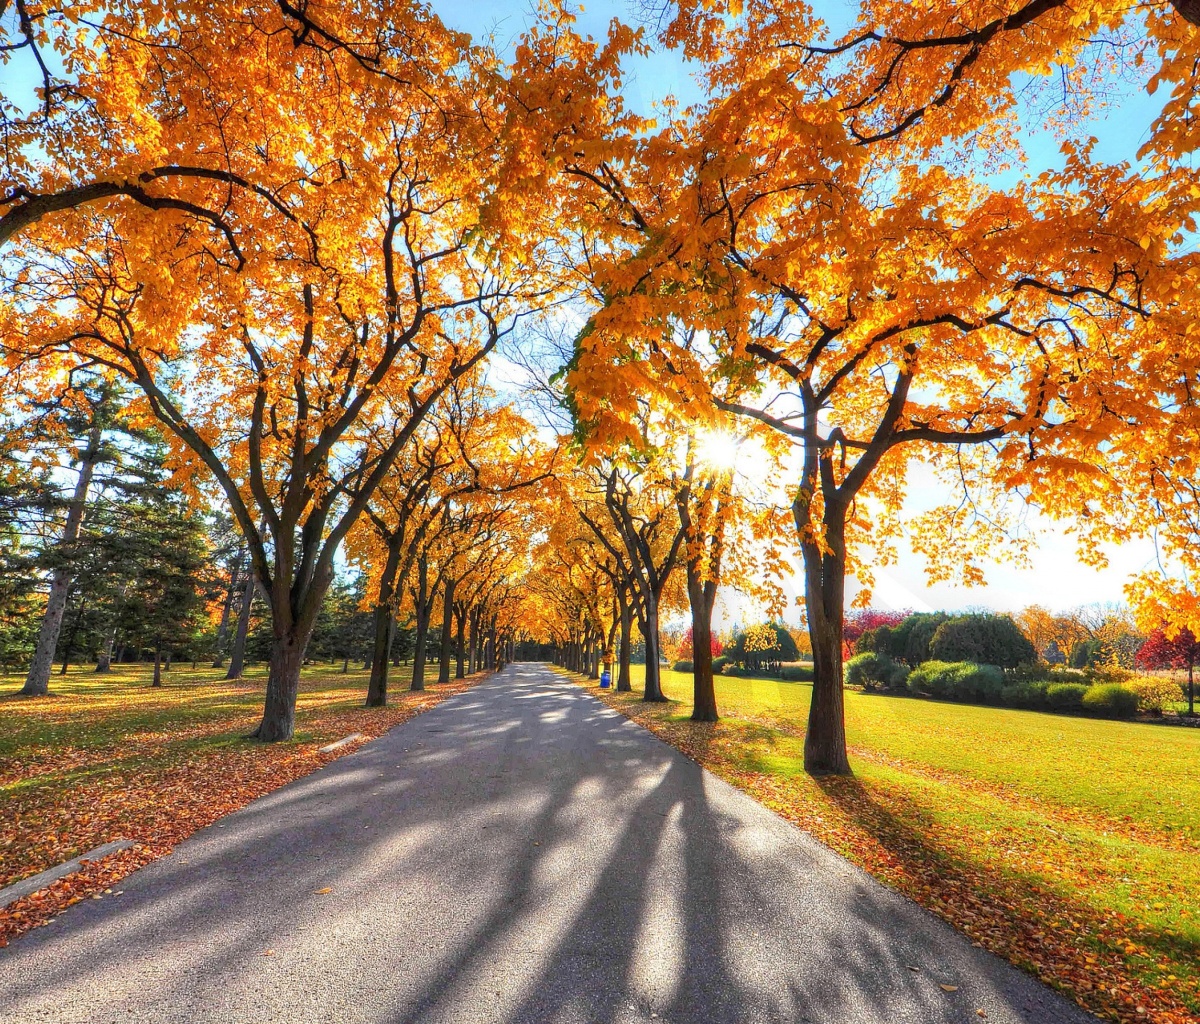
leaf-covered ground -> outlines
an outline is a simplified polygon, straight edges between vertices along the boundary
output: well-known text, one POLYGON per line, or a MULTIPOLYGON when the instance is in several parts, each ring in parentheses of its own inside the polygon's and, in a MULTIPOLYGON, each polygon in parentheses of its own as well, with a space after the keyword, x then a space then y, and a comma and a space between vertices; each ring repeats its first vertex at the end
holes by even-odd
POLYGON ((164 674, 165 686, 154 690, 142 668, 124 666, 105 677, 83 670, 53 677, 50 698, 17 697, 22 680, 14 675, 0 678, 0 888, 114 839, 132 839, 136 846, 55 883, 50 888, 0 909, 0 947, 19 934, 46 921, 79 899, 100 897, 120 879, 220 817, 354 749, 354 744, 324 755, 317 748, 356 732, 373 738, 483 678, 483 674, 411 694, 404 669, 396 670, 388 708, 363 708, 367 674, 312 667, 304 669, 293 742, 266 745, 244 738, 260 719, 264 681, 261 672, 235 684, 221 681, 221 670, 176 668, 164 674))
POLYGON ((1103 1017, 1124 1022, 1179 1024, 1200 1020, 1200 730, 1087 719, 847 692, 847 727, 854 777, 815 780, 802 771, 803 734, 811 690, 809 685, 719 677, 720 723, 691 723, 691 675, 664 673, 670 704, 643 704, 637 674, 634 695, 616 694, 577 678, 610 704, 884 881, 958 927, 975 942, 1030 971, 1103 1017))

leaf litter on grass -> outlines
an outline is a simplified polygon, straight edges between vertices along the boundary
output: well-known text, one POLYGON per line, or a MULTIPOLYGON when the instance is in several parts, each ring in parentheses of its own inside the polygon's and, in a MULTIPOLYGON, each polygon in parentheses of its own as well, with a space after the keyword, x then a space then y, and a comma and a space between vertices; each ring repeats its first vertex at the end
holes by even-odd
POLYGON ((73 903, 98 896, 134 870, 172 850, 183 839, 254 800, 356 749, 356 744, 323 754, 318 747, 355 731, 371 739, 483 680, 485 672, 420 692, 400 691, 385 708, 361 707, 365 684, 352 676, 306 678, 303 682, 296 717, 298 741, 269 746, 241 738, 258 720, 259 687, 244 684, 164 687, 154 690, 124 686, 127 702, 119 700, 120 679, 107 688, 90 681, 82 693, 47 701, 2 697, 5 715, 0 719, 0 792, 6 807, 0 826, 0 886, 11 884, 115 839, 130 839, 134 844, 0 910, 0 947, 32 928, 45 925, 73 903), (54 739, 70 735, 71 741, 57 761, 54 739), (209 702, 201 715, 189 703, 189 699, 209 702), (180 722, 176 730, 167 723, 173 710, 180 722))

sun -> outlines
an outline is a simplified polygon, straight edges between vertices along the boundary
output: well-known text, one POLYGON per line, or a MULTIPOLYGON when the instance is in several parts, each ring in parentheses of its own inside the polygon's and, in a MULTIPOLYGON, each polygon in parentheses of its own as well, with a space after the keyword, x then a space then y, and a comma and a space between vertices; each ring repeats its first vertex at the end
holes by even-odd
POLYGON ((724 431, 707 431, 698 438, 698 457, 700 462, 711 469, 732 471, 737 468, 741 445, 740 439, 733 435, 724 431))

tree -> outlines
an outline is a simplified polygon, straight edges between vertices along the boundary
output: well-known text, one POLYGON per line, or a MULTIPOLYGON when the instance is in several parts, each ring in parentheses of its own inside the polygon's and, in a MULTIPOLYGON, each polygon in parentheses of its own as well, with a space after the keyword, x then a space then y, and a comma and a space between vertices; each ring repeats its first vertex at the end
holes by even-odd
POLYGON ((951 662, 965 661, 1014 668, 1020 664, 1037 662, 1038 654, 1031 643, 1009 615, 967 614, 948 618, 938 626, 929 643, 929 657, 935 660, 951 662))
MULTIPOLYGON (((917 523, 915 545, 930 559, 933 574, 979 581, 978 558, 996 532, 996 511, 1012 488, 1068 511, 1084 492, 1080 480, 1102 477, 1109 452, 1096 452, 1097 438, 1125 438, 1132 423, 1158 422, 1161 396, 1140 372, 1158 342, 1144 326, 1159 315, 1174 316, 1167 272, 1169 239, 1179 238, 1180 213, 1149 202, 1158 186, 1091 166, 1085 146, 1070 151, 1065 171, 1000 191, 953 177, 941 160, 955 141, 976 137, 980 119, 937 120, 938 133, 916 157, 917 136, 870 136, 850 106, 864 76, 819 53, 819 27, 804 9, 751 4, 741 19, 707 18, 688 5, 672 32, 707 67, 709 102, 654 134, 595 151, 589 180, 597 212, 608 221, 604 258, 588 253, 588 266, 602 296, 570 372, 582 417, 602 433, 628 437, 636 395, 650 389, 692 407, 706 403, 755 421, 798 449, 792 512, 803 561, 815 680, 805 747, 806 766, 813 772, 847 772, 841 672, 845 575, 856 570, 861 546, 874 550, 896 537, 906 464, 915 457, 941 467, 964 486, 964 501, 917 523), (1116 380, 1128 399, 1118 416, 1104 396, 1116 380)), ((1009 86, 1002 75, 981 101, 1009 86)))
POLYGON ((1189 628, 1183 627, 1170 638, 1161 627, 1152 631, 1138 652, 1137 663, 1147 668, 1187 668, 1188 715, 1194 715, 1194 668, 1200 661, 1200 644, 1189 628))
POLYGON ((893 626, 882 624, 862 634, 855 647, 856 652, 877 652, 913 667, 932 658, 931 643, 938 630, 950 617, 941 612, 908 614, 893 626))
POLYGON ((487 57, 418 6, 399 4, 378 15, 344 8, 323 10, 319 31, 289 6, 263 2, 236 11, 219 4, 167 11, 148 22, 135 11, 114 10, 106 17, 104 58, 89 56, 81 43, 72 94, 85 100, 65 110, 57 160, 21 174, 41 178, 37 188, 19 191, 3 274, 13 299, 1 309, 0 343, 12 359, 43 366, 48 389, 62 366, 100 366, 131 382, 195 473, 209 473, 224 493, 271 613, 272 647, 263 718, 254 735, 267 742, 291 737, 300 667, 343 541, 440 394, 478 365, 546 291, 545 275, 524 261, 551 231, 523 229, 540 211, 500 199, 506 121, 487 57), (371 40, 368 53, 344 40, 371 40))

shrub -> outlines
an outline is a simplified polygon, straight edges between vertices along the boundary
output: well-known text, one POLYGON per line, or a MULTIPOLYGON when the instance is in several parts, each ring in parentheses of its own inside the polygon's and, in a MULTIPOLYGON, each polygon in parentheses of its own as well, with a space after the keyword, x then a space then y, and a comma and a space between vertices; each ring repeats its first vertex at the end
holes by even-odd
POLYGON ((1083 709, 1090 713, 1116 718, 1129 718, 1136 714, 1138 707, 1138 695, 1120 684, 1108 683, 1094 685, 1088 688, 1082 698, 1083 709))
POLYGON ((909 674, 907 684, 911 691, 928 693, 933 696, 952 700, 976 703, 993 703, 999 701, 1004 688, 1004 678, 1002 670, 995 666, 964 662, 929 661, 920 665, 909 674))
POLYGON ((948 619, 938 627, 929 644, 929 654, 932 659, 951 662, 971 662, 1013 668, 1020 664, 1037 661, 1037 652, 1009 615, 967 614, 948 619))
POLYGON ((1067 711, 1081 711, 1083 707, 1083 696, 1090 689, 1087 685, 1079 683, 1060 683, 1050 685, 1046 692, 1046 701, 1051 710, 1062 712, 1067 711))
POLYGON ((854 648, 857 653, 870 652, 882 654, 911 666, 915 666, 930 659, 929 643, 937 630, 949 617, 943 613, 913 613, 894 626, 882 625, 863 633, 854 648))
POLYGON ((1044 709, 1046 705, 1046 696, 1049 683, 1044 681, 1030 680, 1015 682, 1005 686, 1001 693, 1000 702, 1010 707, 1032 709, 1044 709))
POLYGON ((672 664, 672 671, 684 673, 692 673, 694 670, 694 663, 690 660, 679 660, 672 664))
POLYGON ((1139 711, 1158 714, 1181 699, 1183 692, 1179 684, 1172 680, 1153 676, 1135 676, 1123 685, 1137 696, 1139 711))
POLYGON ((845 666, 845 682, 851 685, 861 686, 865 689, 882 688, 898 688, 903 686, 908 676, 908 671, 901 665, 886 655, 873 652, 863 652, 850 659, 845 666))
POLYGON ((813 669, 810 665, 795 664, 781 665, 780 674, 780 678, 785 681, 794 681, 809 682, 813 681, 813 669))
POLYGON ((756 670, 766 669, 774 673, 780 663, 795 661, 799 655, 796 644, 787 628, 781 623, 765 623, 745 629, 735 630, 732 644, 727 652, 733 659, 745 668, 756 670))
POLYGON ((730 660, 728 656, 724 655, 719 655, 713 659, 713 669, 714 673, 723 673, 729 664, 730 660))

